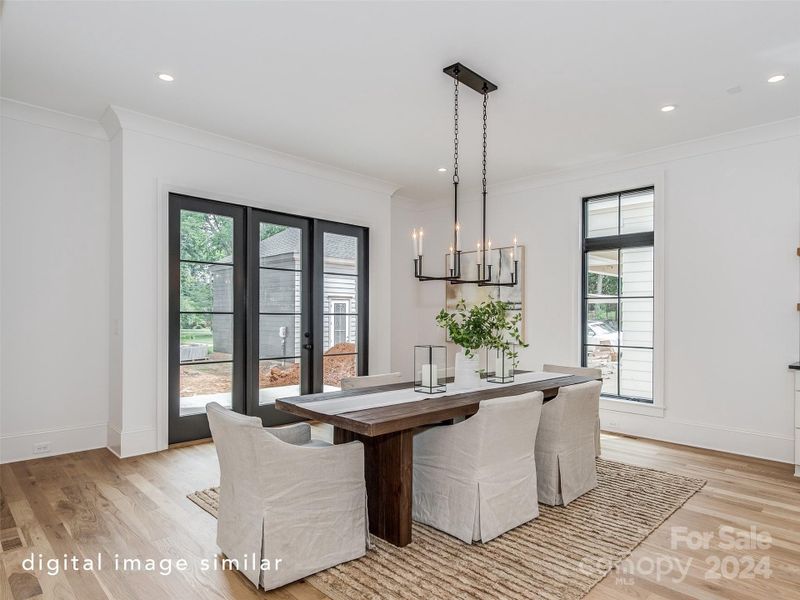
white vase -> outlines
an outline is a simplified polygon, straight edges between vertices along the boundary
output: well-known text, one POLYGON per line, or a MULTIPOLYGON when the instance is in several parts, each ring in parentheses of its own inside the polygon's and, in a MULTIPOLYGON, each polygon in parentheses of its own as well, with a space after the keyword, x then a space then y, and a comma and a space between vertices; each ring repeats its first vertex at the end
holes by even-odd
POLYGON ((471 358, 467 358, 462 350, 455 355, 454 388, 465 388, 476 387, 480 385, 480 360, 478 356, 474 356, 471 358))

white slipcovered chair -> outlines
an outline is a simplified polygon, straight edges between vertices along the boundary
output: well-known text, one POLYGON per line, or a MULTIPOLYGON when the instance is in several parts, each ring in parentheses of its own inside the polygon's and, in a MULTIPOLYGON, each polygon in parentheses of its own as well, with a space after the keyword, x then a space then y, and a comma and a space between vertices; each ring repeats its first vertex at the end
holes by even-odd
POLYGON ((311 440, 309 424, 303 423, 277 428, 263 428, 260 418, 236 414, 216 403, 208 403, 206 410, 220 465, 220 489, 217 540, 218 546, 228 559, 237 559, 239 569, 254 585, 272 589, 341 563, 363 556, 368 545, 368 532, 363 447, 359 441, 335 446, 311 440), (269 571, 261 568, 262 558, 271 562, 269 571))
MULTIPOLYGON (((590 377, 602 382, 602 371, 600 368, 580 367, 574 367, 545 364, 542 371, 549 372, 553 372, 590 377)), ((595 452, 596 456, 601 456, 601 431, 599 413, 599 397, 598 395, 597 412, 597 417, 595 431, 595 452)))
POLYGON ((402 381, 402 375, 398 372, 392 373, 342 378, 340 384, 342 390, 355 389, 399 383, 402 381))
POLYGON ((587 383, 560 387, 557 397, 543 405, 535 446, 538 501, 550 505, 565 505, 597 486, 594 438, 596 420, 595 409, 602 386, 601 382, 593 381, 587 383))
POLYGON ((486 542, 538 516, 536 465, 534 454, 535 439, 529 432, 536 431, 542 407, 543 396, 540 391, 516 396, 482 401, 478 412, 470 418, 454 425, 433 427, 414 435, 413 488, 413 519, 445 532, 467 543, 478 540, 486 542))

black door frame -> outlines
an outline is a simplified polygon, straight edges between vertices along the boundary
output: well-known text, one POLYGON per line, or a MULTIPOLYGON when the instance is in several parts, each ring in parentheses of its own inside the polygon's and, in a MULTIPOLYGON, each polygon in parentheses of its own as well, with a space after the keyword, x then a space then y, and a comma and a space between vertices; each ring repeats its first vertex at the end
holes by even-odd
MULTIPOLYGON (((368 228, 324 220, 315 220, 313 224, 314 248, 320 250, 313 253, 313 288, 320 291, 317 299, 324 299, 324 233, 332 233, 356 237, 359 249, 357 253, 357 267, 358 327, 356 348, 357 354, 356 372, 360 375, 368 373, 368 329, 369 325, 368 296, 369 232, 368 228)), ((314 393, 323 392, 323 341, 325 310, 323 302, 314 302, 313 307, 313 369, 314 393)))
POLYGON ((301 229, 301 330, 303 335, 300 354, 301 366, 300 394, 311 393, 313 388, 313 330, 311 313, 313 309, 313 285, 312 278, 313 248, 312 243, 313 219, 253 208, 247 208, 248 236, 248 304, 246 313, 253 323, 248 328, 249 335, 247 340, 248 392, 246 399, 246 414, 261 417, 264 424, 269 426, 285 424, 298 421, 297 416, 275 409, 273 404, 259 405, 260 387, 259 383, 260 349, 260 278, 261 274, 260 255, 260 224, 268 223, 301 229))
POLYGON ((235 412, 260 417, 265 427, 299 421, 298 417, 278 410, 271 404, 259 406, 259 357, 260 262, 259 257, 260 223, 265 222, 301 228, 303 232, 302 251, 302 304, 301 328, 304 335, 301 353, 301 393, 320 392, 323 387, 324 280, 323 265, 323 237, 326 232, 352 236, 358 239, 358 295, 357 374, 368 374, 369 282, 369 228, 195 197, 169 192, 169 265, 168 436, 169 444, 211 437, 205 413, 180 417, 180 210, 193 210, 234 217, 234 255, 233 368, 232 407, 235 412))
POLYGON ((245 327, 246 296, 245 281, 246 254, 245 243, 245 207, 173 193, 169 193, 169 330, 168 371, 169 375, 168 402, 168 443, 174 443, 209 437, 210 432, 205 412, 181 417, 180 412, 180 216, 181 210, 187 210, 233 217, 233 306, 232 391, 231 395, 232 409, 237 412, 243 412, 245 408, 245 391, 246 357, 241 350, 244 346, 246 332, 245 327))

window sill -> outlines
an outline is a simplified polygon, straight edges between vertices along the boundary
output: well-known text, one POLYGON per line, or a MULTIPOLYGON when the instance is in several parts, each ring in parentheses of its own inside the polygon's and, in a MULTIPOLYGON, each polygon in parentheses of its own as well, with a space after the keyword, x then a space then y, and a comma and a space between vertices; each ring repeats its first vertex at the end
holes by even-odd
POLYGON ((606 397, 601 396, 600 403, 600 409, 615 412, 621 412, 661 418, 664 417, 665 408, 659 405, 647 404, 628 400, 624 400, 606 397))

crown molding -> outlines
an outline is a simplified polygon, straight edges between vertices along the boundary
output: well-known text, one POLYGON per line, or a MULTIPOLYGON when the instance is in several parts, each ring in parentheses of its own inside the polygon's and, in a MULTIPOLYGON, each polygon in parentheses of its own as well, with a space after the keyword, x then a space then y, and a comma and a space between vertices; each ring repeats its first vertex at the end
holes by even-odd
MULTIPOLYGON (((566 168, 495 184, 488 187, 489 199, 536 189, 614 175, 626 171, 663 168, 666 163, 794 137, 800 137, 800 116, 788 119, 679 143, 597 162, 580 164, 566 168)), ((412 210, 435 210, 452 202, 452 198, 442 196, 426 201, 407 198, 399 205, 412 210)), ((459 190, 459 206, 462 210, 480 203, 477 186, 469 186, 459 190)))
POLYGON ((391 199, 392 206, 402 208, 406 210, 419 212, 426 211, 433 207, 444 203, 444 198, 439 198, 427 199, 413 198, 409 196, 405 196, 400 194, 394 194, 391 199))
POLYGON ((100 123, 106 133, 109 140, 113 140, 122 129, 122 125, 116 112, 109 105, 106 109, 100 119, 100 123))
POLYGON ((785 120, 764 124, 652 149, 607 160, 576 165, 567 168, 499 183, 489 187, 490 195, 499 196, 606 175, 616 172, 657 166, 666 163, 788 138, 800 136, 800 116, 785 120))
POLYGON ((100 140, 107 141, 108 137, 102 125, 94 120, 22 102, 4 97, 0 97, 0 115, 5 118, 71 133, 100 140))
POLYGON ((264 147, 151 116, 122 107, 112 105, 108 107, 102 119, 110 138, 120 130, 133 131, 240 158, 313 177, 390 196, 396 192, 400 186, 396 184, 325 164, 269 149, 264 147))

